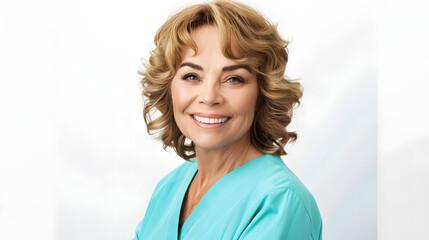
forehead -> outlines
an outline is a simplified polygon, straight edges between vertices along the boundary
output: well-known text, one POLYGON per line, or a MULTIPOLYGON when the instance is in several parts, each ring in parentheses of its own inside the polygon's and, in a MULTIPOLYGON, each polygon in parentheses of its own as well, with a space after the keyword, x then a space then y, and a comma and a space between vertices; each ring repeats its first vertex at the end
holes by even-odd
MULTIPOLYGON (((231 47, 232 52, 234 56, 240 56, 240 51, 236 42, 234 38, 226 39, 222 39, 223 37, 220 32, 217 26, 213 25, 205 25, 194 29, 191 33, 191 37, 197 47, 197 54, 198 55, 194 56, 195 52, 190 46, 185 46, 182 50, 182 55, 181 53, 182 62, 186 58, 196 57, 199 55, 212 55, 217 54, 215 55, 223 54, 225 46, 224 41, 229 40, 231 47)), ((236 62, 226 56, 223 56, 234 62, 236 62)))

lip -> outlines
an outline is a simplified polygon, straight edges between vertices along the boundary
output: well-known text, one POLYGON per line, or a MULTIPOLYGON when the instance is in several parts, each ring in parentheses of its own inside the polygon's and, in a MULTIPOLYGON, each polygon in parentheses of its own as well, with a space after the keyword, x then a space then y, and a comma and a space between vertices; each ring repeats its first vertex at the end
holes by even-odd
POLYGON ((218 114, 214 114, 198 113, 189 114, 192 115, 190 116, 195 115, 200 117, 211 118, 223 118, 227 117, 230 118, 230 116, 222 115, 218 114))
POLYGON ((215 114, 207 114, 199 113, 195 113, 189 115, 192 120, 193 120, 195 124, 202 128, 207 129, 212 129, 220 127, 228 123, 231 118, 231 117, 223 115, 215 114), (193 116, 193 115, 200 116, 198 117, 215 118, 222 118, 226 117, 228 118, 225 122, 219 123, 207 124, 209 123, 203 123, 196 120, 193 116))

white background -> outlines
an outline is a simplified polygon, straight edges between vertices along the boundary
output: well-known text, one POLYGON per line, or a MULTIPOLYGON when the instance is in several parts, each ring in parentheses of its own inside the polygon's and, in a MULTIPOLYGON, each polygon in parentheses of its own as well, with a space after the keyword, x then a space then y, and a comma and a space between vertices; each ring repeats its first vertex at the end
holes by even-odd
MULTIPOLYGON (((147 136, 142 115, 141 88, 136 74, 141 58, 148 59, 156 31, 172 11, 192 1, 103 1, 99 0, 51 1, 30 1, 0 2, 0 239, 131 239, 136 225, 143 217, 151 194, 157 182, 166 174, 183 162, 172 150, 162 151, 162 144, 147 136)), ((428 160, 429 134, 427 109, 429 41, 427 29, 429 7, 424 1, 320 1, 262 1, 243 1, 256 8, 278 26, 280 33, 290 41, 290 59, 286 74, 293 78, 301 78, 305 89, 302 104, 296 111, 291 128, 299 133, 299 140, 287 148, 289 155, 283 158, 288 166, 300 177, 316 198, 323 218, 325 239, 424 239, 429 213, 428 160)))

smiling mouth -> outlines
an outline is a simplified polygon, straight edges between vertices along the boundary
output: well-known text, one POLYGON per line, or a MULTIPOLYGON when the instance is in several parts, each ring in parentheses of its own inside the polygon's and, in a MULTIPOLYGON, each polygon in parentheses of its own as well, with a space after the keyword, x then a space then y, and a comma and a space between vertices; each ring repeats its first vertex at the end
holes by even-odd
POLYGON ((212 118, 205 117, 202 117, 192 114, 194 115, 191 115, 195 120, 201 123, 210 124, 216 124, 223 123, 230 119, 231 117, 212 118))

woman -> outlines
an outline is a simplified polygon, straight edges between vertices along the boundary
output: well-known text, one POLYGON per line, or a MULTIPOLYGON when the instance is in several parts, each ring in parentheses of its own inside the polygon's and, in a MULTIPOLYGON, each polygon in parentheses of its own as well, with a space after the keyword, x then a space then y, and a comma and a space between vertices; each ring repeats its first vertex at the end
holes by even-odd
POLYGON ((298 103, 302 93, 299 83, 285 80, 284 73, 288 57, 286 49, 287 42, 281 39, 275 27, 254 10, 240 3, 229 1, 217 1, 188 7, 173 15, 158 31, 155 37, 155 47, 142 75, 143 94, 146 98, 144 116, 149 134, 157 132, 165 147, 172 147, 186 161, 160 181, 153 193, 144 218, 137 227, 135 239, 315 239, 321 239, 322 223, 317 205, 311 194, 300 181, 286 166, 279 156, 287 154, 283 149, 287 142, 297 139, 297 134, 286 130, 291 120, 293 106, 298 103), (160 112, 159 116, 153 120, 152 114, 155 109, 160 112))

